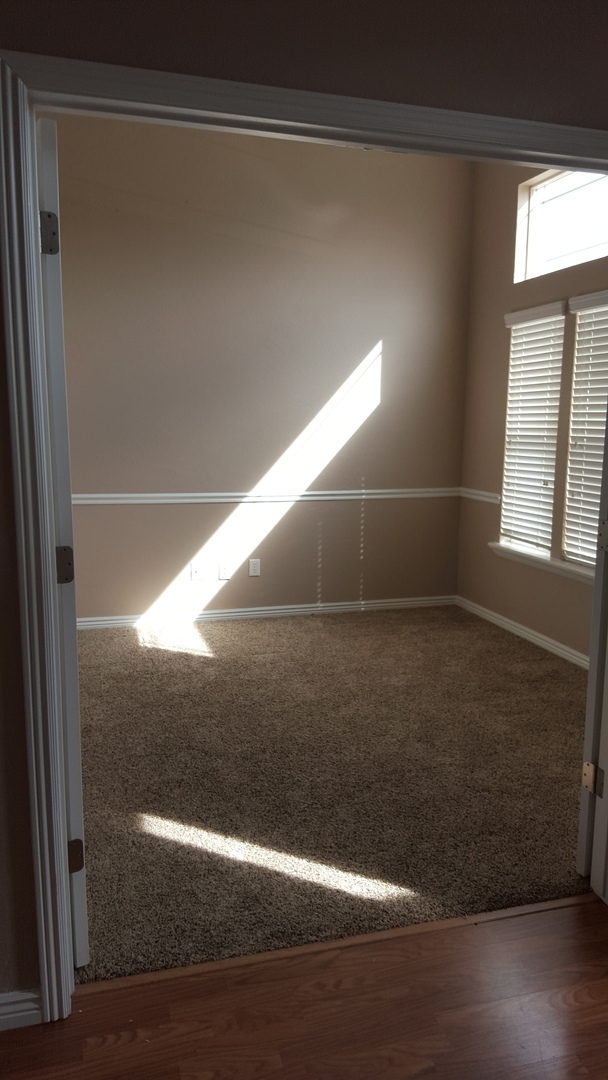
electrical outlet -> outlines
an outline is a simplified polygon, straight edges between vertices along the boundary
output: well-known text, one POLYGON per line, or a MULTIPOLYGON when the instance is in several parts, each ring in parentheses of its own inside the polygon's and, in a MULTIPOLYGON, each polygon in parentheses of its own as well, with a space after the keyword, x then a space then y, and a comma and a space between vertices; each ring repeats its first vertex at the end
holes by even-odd
POLYGON ((261 571, 260 566, 260 558, 253 558, 249 560, 249 576, 253 577, 256 576, 260 576, 261 571))
POLYGON ((231 574, 227 564, 220 562, 218 570, 218 580, 230 580, 231 574))

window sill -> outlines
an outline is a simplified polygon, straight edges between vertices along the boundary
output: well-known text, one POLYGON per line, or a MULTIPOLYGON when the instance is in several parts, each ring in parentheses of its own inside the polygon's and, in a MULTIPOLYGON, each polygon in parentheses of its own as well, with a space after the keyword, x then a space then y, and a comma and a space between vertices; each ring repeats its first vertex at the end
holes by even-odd
POLYGON ((554 573, 593 585, 595 576, 595 569, 578 565, 564 560, 557 559, 547 556, 538 555, 500 542, 490 542, 488 545, 497 555, 550 571, 554 573))

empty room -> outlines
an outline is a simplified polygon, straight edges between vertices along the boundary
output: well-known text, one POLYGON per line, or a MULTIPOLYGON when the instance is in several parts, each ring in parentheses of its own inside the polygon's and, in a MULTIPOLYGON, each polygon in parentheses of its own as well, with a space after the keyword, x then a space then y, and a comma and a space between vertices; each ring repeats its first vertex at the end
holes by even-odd
POLYGON ((78 969, 85 982, 550 900, 588 891, 588 879, 577 874, 578 811, 608 373, 608 237, 599 233, 608 200, 602 176, 361 149, 119 120, 56 116, 62 287, 78 634, 78 664, 90 961, 78 969))

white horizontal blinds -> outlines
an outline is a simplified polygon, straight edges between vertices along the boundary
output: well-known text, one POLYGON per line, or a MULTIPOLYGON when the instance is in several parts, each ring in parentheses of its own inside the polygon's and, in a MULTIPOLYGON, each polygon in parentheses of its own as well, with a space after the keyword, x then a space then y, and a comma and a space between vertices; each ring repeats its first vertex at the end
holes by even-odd
POLYGON ((504 320, 512 325, 501 521, 501 540, 531 547, 550 553, 551 545, 555 465, 564 329, 563 308, 557 304, 558 314, 554 308, 537 310, 532 321, 519 321, 518 314, 504 320))
POLYGON ((572 398, 563 548, 565 556, 590 564, 595 564, 596 553, 608 392, 608 304, 578 311, 572 398))

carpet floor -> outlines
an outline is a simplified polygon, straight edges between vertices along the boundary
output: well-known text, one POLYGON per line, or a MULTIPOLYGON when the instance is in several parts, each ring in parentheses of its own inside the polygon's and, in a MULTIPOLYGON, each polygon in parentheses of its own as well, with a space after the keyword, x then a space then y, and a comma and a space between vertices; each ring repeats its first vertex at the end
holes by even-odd
POLYGON ((109 978, 557 898, 586 891, 589 884, 575 873, 575 854, 586 683, 584 670, 455 607, 197 624, 203 655, 142 647, 134 629, 82 630, 79 635, 85 824, 92 961, 78 972, 79 981, 109 978))

